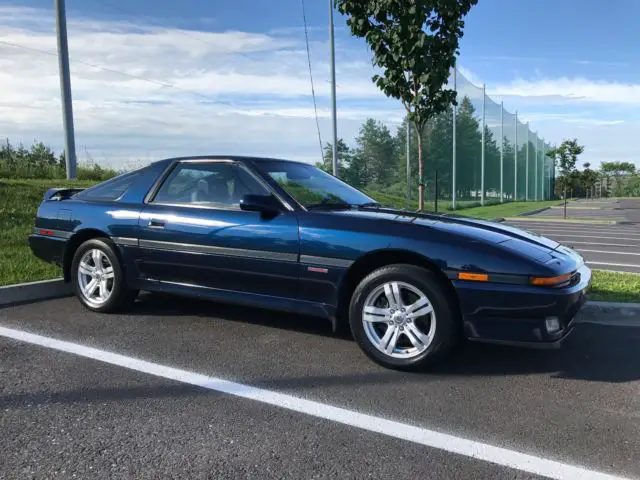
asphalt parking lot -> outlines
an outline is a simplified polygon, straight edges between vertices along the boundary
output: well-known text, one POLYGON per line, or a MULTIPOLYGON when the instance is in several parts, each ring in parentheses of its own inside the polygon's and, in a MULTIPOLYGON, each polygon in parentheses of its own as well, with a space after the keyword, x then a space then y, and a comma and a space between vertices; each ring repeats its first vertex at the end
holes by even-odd
POLYGON ((462 346, 451 361, 425 373, 410 374, 386 370, 366 359, 353 340, 333 335, 327 325, 315 319, 147 294, 125 315, 102 315, 85 311, 74 297, 0 309, 0 442, 2 478, 475 478, 604 478, 600 473, 640 479, 640 327, 580 323, 561 351, 531 351, 479 345, 462 346))
POLYGON ((601 220, 610 220, 615 217, 619 218, 623 223, 612 224, 578 223, 559 221, 550 221, 550 217, 555 217, 563 213, 561 208, 553 208, 519 220, 509 220, 510 224, 553 239, 578 251, 592 268, 602 270, 628 272, 640 274, 640 201, 634 200, 595 200, 585 201, 569 202, 568 219, 583 218, 601 220))

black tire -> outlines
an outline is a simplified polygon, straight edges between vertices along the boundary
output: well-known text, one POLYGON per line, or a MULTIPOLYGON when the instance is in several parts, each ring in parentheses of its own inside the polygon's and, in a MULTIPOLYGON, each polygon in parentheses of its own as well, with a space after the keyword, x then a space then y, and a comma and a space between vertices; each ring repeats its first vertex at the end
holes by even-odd
POLYGON ((127 286, 123 268, 119 257, 116 252, 116 248, 112 241, 107 238, 100 237, 87 240, 79 246, 74 254, 70 271, 71 279, 76 295, 82 304, 90 310, 96 312, 109 313, 118 311, 128 306, 134 302, 139 291, 131 289, 127 286), (113 268, 113 279, 111 292, 107 300, 102 303, 91 302, 83 293, 78 274, 78 269, 83 256, 91 250, 98 250, 107 257, 108 261, 113 268))
MULTIPOLYGON (((368 275, 358 284, 352 296, 349 311, 349 321, 352 335, 366 355, 377 363, 387 368, 402 370, 421 370, 447 354, 455 345, 460 338, 461 323, 458 306, 441 279, 432 272, 426 269, 406 264, 396 264, 379 268, 368 275), (368 296, 379 287, 390 282, 400 282, 410 285, 426 295, 435 313, 435 331, 432 339, 425 350, 409 358, 396 358, 389 355, 379 349, 368 336, 363 321, 363 309, 368 296)), ((382 322, 378 328, 386 328, 387 322, 382 322)), ((403 342, 410 341, 405 332, 403 342)))

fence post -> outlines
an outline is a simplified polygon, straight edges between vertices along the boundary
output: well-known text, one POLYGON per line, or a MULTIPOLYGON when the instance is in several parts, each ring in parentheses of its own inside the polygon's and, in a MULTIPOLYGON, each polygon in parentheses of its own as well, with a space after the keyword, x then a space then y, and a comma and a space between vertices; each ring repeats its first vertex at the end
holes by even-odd
MULTIPOLYGON (((538 163, 537 156, 537 150, 534 150, 534 170, 533 174, 534 178, 534 192, 533 197, 534 201, 538 201, 538 178, 537 161, 538 163)), ((534 133, 536 140, 537 138, 537 132, 534 133)), ((527 148, 529 149, 529 144, 527 148)))
POLYGON ((486 86, 484 83, 482 89, 483 94, 482 115, 481 147, 481 205, 484 205, 485 201, 485 140, 486 118, 486 86))
POLYGON ((517 201, 517 169, 518 147, 518 128, 517 111, 515 111, 514 120, 515 139, 514 152, 514 201, 517 201))
POLYGON ((504 201, 504 187, 503 183, 504 177, 504 109, 503 102, 501 102, 501 112, 500 135, 500 202, 503 203, 504 201))
MULTIPOLYGON (((453 112, 452 119, 453 117, 452 146, 452 209, 455 210, 456 208, 456 174, 457 132, 457 106, 453 104, 453 112)), ((458 68, 454 67, 453 75, 454 81, 454 91, 458 92, 457 91, 457 69, 458 68)))
POLYGON ((543 183, 539 182, 538 169, 539 158, 538 155, 538 141, 539 139, 537 131, 536 133, 536 141, 534 146, 535 148, 535 169, 536 191, 536 195, 535 197, 536 201, 542 200, 541 196, 543 196, 543 192, 540 192, 539 187, 543 185, 543 183))
POLYGON ((434 187, 435 192, 434 209, 436 214, 438 211, 438 171, 436 168, 435 173, 435 189, 434 187))
POLYGON ((545 200, 545 192, 544 185, 545 171, 544 158, 543 153, 539 146, 541 142, 541 138, 539 136, 536 143, 536 159, 540 161, 540 165, 542 170, 542 175, 540 181, 541 190, 541 194, 539 200, 545 200))
POLYGON ((410 158, 411 136, 411 123, 407 117, 406 146, 406 165, 407 173, 406 171, 407 179, 407 193, 406 197, 407 201, 407 208, 411 207, 410 206, 410 187, 411 183, 410 172, 410 158))
POLYGON ((529 147, 530 135, 529 122, 526 123, 527 133, 527 137, 525 145, 526 145, 525 160, 525 201, 529 201, 529 147))

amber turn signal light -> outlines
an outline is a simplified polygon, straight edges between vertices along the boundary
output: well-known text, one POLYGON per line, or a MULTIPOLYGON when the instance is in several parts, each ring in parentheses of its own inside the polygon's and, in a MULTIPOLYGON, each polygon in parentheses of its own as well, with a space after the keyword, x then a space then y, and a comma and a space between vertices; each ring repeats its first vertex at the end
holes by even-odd
POLYGON ((553 286, 564 283, 570 280, 572 275, 571 273, 567 273, 559 276, 553 277, 532 277, 530 281, 531 284, 541 286, 553 286))
POLYGON ((475 273, 462 272, 458 273, 458 279, 461 280, 478 281, 483 282, 487 282, 489 278, 487 274, 475 273))

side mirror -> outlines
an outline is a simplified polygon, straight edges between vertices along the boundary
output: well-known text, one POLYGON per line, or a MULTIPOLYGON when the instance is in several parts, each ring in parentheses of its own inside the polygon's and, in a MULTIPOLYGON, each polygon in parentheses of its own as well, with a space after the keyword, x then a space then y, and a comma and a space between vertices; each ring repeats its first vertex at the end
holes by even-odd
POLYGON ((254 211, 259 212, 265 215, 274 216, 280 213, 281 206, 277 199, 272 195, 245 194, 240 201, 240 208, 244 211, 254 211))

